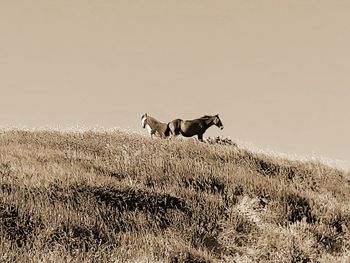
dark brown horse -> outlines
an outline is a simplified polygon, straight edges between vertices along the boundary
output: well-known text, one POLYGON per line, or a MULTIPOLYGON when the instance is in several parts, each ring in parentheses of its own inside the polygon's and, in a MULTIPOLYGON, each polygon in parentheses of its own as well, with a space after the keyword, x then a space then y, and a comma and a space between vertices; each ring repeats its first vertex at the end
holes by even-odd
POLYGON ((141 117, 141 123, 142 127, 147 129, 148 133, 150 134, 153 139, 153 137, 154 134, 158 135, 163 138, 169 136, 170 134, 170 130, 167 123, 165 123, 161 122, 145 113, 141 117))
POLYGON ((224 127, 220 119, 218 114, 213 116, 206 115, 198 119, 190 120, 175 119, 168 124, 171 133, 176 136, 180 134, 186 137, 191 137, 197 135, 199 140, 203 142, 203 135, 207 129, 213 125, 215 125, 221 129, 221 131, 224 127))

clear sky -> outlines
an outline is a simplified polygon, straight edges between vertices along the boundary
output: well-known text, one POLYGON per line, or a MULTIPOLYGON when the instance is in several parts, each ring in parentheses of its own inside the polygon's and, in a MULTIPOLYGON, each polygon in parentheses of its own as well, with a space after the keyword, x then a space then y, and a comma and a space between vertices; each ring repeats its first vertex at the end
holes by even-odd
POLYGON ((281 152, 301 154, 316 153, 333 158, 350 160, 350 125, 349 121, 350 105, 350 1, 319 0, 209 1, 205 0, 175 1, 59 0, 2 0, 0 4, 0 87, 1 94, 0 113, 0 125, 38 127, 50 125, 121 127, 140 130, 140 115, 145 112, 163 121, 169 121, 175 118, 192 119, 207 114, 219 114, 226 128, 222 131, 214 127, 208 131, 207 136, 227 136, 281 152))

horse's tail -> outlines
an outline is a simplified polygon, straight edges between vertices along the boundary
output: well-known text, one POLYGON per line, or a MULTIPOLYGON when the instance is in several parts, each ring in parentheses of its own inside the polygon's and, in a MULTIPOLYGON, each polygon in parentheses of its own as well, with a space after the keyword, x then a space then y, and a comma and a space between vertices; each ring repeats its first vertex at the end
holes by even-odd
POLYGON ((168 126, 170 135, 175 135, 175 136, 179 134, 180 132, 180 125, 181 121, 180 119, 176 119, 168 123, 168 126))

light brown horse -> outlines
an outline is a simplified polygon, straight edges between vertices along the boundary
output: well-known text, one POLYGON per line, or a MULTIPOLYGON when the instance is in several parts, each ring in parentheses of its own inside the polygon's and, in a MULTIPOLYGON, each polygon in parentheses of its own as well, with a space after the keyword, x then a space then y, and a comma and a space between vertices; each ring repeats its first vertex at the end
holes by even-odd
POLYGON ((168 124, 171 134, 175 135, 176 136, 180 134, 183 136, 187 137, 191 137, 196 135, 198 136, 198 140, 203 141, 203 135, 207 129, 213 125, 215 125, 221 129, 221 131, 224 127, 220 119, 218 114, 212 116, 206 115, 198 119, 190 120, 175 119, 168 124))
POLYGON ((154 134, 158 135, 163 138, 169 136, 170 134, 170 130, 167 123, 165 123, 161 122, 145 113, 141 117, 141 126, 144 128, 146 128, 152 139, 154 134))

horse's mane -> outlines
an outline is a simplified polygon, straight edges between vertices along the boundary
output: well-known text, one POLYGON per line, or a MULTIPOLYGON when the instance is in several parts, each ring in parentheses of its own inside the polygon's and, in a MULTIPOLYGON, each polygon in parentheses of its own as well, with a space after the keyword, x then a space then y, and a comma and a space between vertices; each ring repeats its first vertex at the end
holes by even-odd
POLYGON ((210 115, 209 115, 205 115, 200 118, 201 119, 209 119, 215 117, 210 115))
POLYGON ((163 125, 163 122, 162 122, 157 119, 153 117, 148 115, 147 118, 148 118, 150 122, 155 123, 162 123, 163 125))

